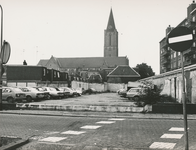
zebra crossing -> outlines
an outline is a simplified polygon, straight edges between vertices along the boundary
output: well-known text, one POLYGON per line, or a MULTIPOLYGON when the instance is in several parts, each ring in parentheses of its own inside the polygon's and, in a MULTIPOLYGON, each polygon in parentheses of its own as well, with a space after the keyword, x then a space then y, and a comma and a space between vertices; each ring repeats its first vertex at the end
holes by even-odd
MULTIPOLYGON (((88 132, 88 130, 95 130, 102 127, 102 125, 107 124, 112 124, 116 122, 117 121, 122 121, 126 119, 122 118, 111 118, 109 119, 107 120, 109 121, 101 121, 94 123, 97 125, 87 125, 80 127, 82 130, 82 131, 76 131, 70 130, 62 132, 59 134, 66 135, 78 135, 83 134, 88 132), (84 129, 86 131, 83 131, 84 129)), ((59 142, 63 140, 65 140, 69 137, 58 137, 51 136, 37 140, 40 142, 49 142, 54 143, 59 142)))
MULTIPOLYGON (((184 131, 184 128, 177 127, 173 127, 168 130, 170 132, 168 133, 163 134, 160 138, 163 139, 171 139, 172 142, 172 139, 181 139, 183 136, 184 135, 180 133, 178 134, 171 133, 175 131, 176 132, 180 132, 184 131)), ((152 149, 174 149, 174 148, 176 144, 177 143, 169 142, 155 142, 151 144, 149 148, 152 149)))
MULTIPOLYGON (((62 135, 66 135, 66 137, 59 137, 51 136, 39 139, 38 141, 41 142, 47 142, 56 143, 60 142, 69 138, 69 135, 75 135, 88 134, 88 130, 95 130, 100 128, 104 125, 107 125, 116 123, 117 121, 121 121, 126 120, 123 118, 111 118, 106 121, 99 121, 94 123, 96 124, 92 125, 85 125, 80 127, 81 130, 78 131, 70 130, 62 132, 59 132, 61 136, 62 135)), ((153 142, 149 147, 149 149, 157 149, 155 150, 162 149, 174 149, 174 148, 176 145, 176 143, 172 141, 173 138, 174 139, 181 139, 183 136, 182 132, 184 131, 184 128, 176 127, 171 127, 168 131, 168 132, 163 134, 160 138, 161 139, 170 139, 171 138, 171 142, 153 142), (176 135, 176 132, 181 132, 177 134, 176 135), (173 133, 174 131, 175 133, 173 133)))

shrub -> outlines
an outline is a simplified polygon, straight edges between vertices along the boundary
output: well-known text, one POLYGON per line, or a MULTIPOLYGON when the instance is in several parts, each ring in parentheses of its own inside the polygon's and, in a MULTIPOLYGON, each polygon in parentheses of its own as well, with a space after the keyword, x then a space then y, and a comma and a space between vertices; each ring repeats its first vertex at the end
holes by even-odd
POLYGON ((143 81, 143 85, 139 87, 142 87, 142 91, 140 91, 140 98, 135 104, 138 106, 143 106, 147 104, 154 104, 158 102, 159 100, 160 102, 160 97, 161 97, 160 95, 161 89, 156 86, 150 82, 145 81, 144 83, 143 81))

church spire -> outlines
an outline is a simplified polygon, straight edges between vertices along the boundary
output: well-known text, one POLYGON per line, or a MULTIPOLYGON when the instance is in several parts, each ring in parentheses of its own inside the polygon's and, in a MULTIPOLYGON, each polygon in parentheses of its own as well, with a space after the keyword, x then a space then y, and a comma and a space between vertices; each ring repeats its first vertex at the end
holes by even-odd
POLYGON ((118 31, 116 29, 113 16, 112 8, 111 7, 108 23, 107 28, 108 29, 104 30, 104 57, 118 57, 118 31))
POLYGON ((115 25, 114 20, 112 9, 111 7, 109 19, 108 21, 107 30, 111 30, 112 31, 116 29, 115 25))

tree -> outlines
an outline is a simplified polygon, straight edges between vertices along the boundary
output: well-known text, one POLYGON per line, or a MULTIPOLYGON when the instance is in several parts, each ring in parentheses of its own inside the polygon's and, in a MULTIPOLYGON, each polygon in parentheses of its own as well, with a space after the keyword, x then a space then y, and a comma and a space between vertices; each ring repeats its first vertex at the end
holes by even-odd
POLYGON ((150 65, 149 67, 146 63, 141 63, 143 64, 137 64, 136 68, 133 69, 138 72, 141 77, 141 79, 146 78, 152 76, 156 75, 155 74, 152 69, 150 65))

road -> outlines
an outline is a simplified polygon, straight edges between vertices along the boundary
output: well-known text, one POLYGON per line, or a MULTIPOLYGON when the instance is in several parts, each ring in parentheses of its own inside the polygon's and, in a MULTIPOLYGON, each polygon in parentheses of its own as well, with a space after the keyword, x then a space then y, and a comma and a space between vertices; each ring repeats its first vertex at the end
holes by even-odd
MULTIPOLYGON (((0 131, 1 135, 21 137, 22 138, 30 138, 30 143, 17 150, 55 150, 53 149, 62 150, 66 149, 81 150, 101 150, 118 149, 122 150, 127 149, 144 149, 155 148, 157 143, 160 149, 161 145, 164 150, 165 146, 172 147, 172 149, 184 149, 184 132, 179 130, 183 129, 183 120, 176 120, 154 119, 133 119, 127 118, 87 117, 77 117, 55 116, 27 115, 5 114, 0 114, 0 131), (165 143, 164 146, 161 144, 165 143), (172 129, 175 131, 170 131, 172 129)), ((189 149, 195 150, 196 146, 195 140, 196 136, 196 120, 188 120, 189 132, 189 149)))

